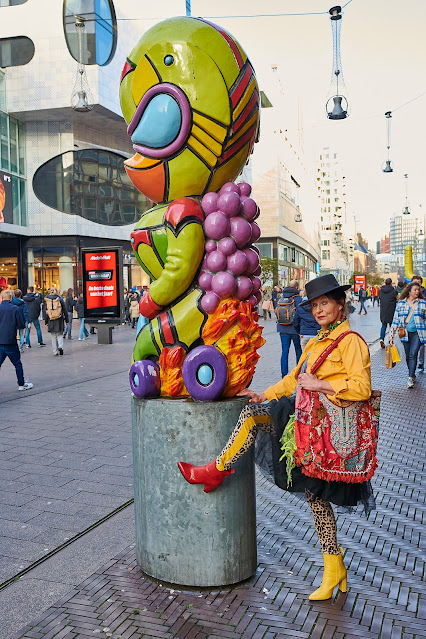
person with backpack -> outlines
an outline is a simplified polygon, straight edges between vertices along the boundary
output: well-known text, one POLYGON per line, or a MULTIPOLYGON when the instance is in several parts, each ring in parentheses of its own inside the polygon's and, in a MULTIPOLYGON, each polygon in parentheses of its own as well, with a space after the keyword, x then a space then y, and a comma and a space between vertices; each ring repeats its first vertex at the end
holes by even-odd
MULTIPOLYGON (((321 327, 314 318, 310 305, 299 304, 294 315, 293 324, 300 337, 301 347, 303 351, 308 342, 312 337, 316 337, 318 332, 321 328, 321 327)), ((306 294, 302 299, 303 302, 307 301, 306 294)))
MULTIPOLYGON (((34 293, 34 287, 30 285, 27 289, 27 294, 23 298, 24 301, 27 307, 31 322, 34 326, 37 332, 38 343, 39 347, 47 346, 43 341, 43 339, 39 319, 42 302, 40 295, 34 293)), ((27 348, 31 348, 30 337, 30 332, 31 324, 27 324, 25 340, 25 344, 27 348)))
POLYGON ((280 335, 282 348, 281 363, 281 374, 284 378, 288 373, 288 359, 291 342, 293 342, 296 355, 296 362, 298 362, 302 352, 300 340, 300 337, 293 323, 296 310, 301 302, 302 299, 299 293, 298 282, 295 280, 291 280, 289 286, 283 289, 280 296, 277 301, 277 306, 275 310, 277 321, 277 331, 280 335))
POLYGON ((68 324, 69 319, 64 300, 59 296, 57 287, 50 287, 49 293, 45 299, 45 322, 47 325, 51 338, 53 353, 55 356, 59 355, 63 356, 63 336, 65 324, 68 324))

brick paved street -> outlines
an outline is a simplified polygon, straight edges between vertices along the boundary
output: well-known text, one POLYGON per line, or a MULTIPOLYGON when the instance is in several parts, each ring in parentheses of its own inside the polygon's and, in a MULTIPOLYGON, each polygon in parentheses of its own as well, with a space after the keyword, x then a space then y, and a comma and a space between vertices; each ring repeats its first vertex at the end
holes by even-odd
MULTIPOLYGON (((338 515, 339 542, 343 545, 348 569, 348 594, 327 602, 308 602, 307 596, 321 580, 322 560, 310 513, 305 505, 258 477, 258 571, 252 579, 238 587, 221 591, 183 592, 143 578, 137 569, 134 556, 131 505, 0 591, 0 639, 69 639, 99 636, 126 639, 157 637, 187 639, 282 639, 292 637, 319 639, 352 639, 359 637, 406 639, 426 636, 426 600, 424 589, 425 536, 424 446, 426 438, 425 377, 419 376, 415 389, 406 390, 407 371, 404 361, 388 372, 384 367, 384 353, 375 343, 372 349, 373 387, 383 389, 379 458, 381 464, 373 480, 378 508, 370 516, 338 515)), ((112 346, 98 347, 94 340, 67 343, 64 358, 53 358, 49 347, 24 352, 25 375, 36 383, 34 391, 17 394, 13 369, 6 364, 1 368, 0 478, 3 482, 0 500, 0 583, 9 579, 126 503, 132 496, 132 483, 129 411, 130 399, 126 371, 134 335, 126 326, 118 328, 112 346)), ((252 387, 261 390, 279 378, 279 344, 274 322, 267 321, 264 334, 267 339, 252 387)), ((379 334, 378 309, 374 309, 366 316, 352 315, 351 324, 372 344, 379 334)))

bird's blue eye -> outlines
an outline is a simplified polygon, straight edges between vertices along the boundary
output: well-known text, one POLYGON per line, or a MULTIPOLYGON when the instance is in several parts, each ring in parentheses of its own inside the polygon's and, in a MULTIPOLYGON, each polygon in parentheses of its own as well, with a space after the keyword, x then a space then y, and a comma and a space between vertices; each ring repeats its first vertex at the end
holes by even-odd
POLYGON ((164 62, 165 66, 170 66, 173 64, 174 60, 173 56, 171 55, 166 55, 164 59, 164 62))

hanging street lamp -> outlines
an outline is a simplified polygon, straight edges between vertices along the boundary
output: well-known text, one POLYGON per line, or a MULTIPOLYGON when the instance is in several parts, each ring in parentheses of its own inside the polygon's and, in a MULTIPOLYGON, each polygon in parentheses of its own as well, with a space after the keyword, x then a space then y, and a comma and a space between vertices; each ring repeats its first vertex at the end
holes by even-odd
POLYGON ((393 173, 393 164, 390 159, 391 132, 391 121, 392 115, 391 111, 385 112, 386 122, 386 127, 387 149, 387 159, 382 165, 382 171, 385 173, 393 173))
POLYGON ((347 118, 349 114, 348 101, 344 94, 346 89, 343 77, 340 49, 340 38, 342 15, 340 6, 335 6, 329 10, 332 29, 333 43, 333 62, 331 82, 326 105, 326 111, 328 119, 335 120, 339 120, 347 118))
POLYGON ((87 78, 83 55, 83 49, 85 29, 85 18, 79 16, 75 16, 76 20, 75 25, 77 35, 78 49, 78 58, 77 75, 71 97, 71 105, 74 110, 82 113, 91 111, 93 108, 93 97, 91 93, 87 78))
POLYGON ((410 213, 409 205, 408 204, 408 174, 404 174, 405 184, 405 207, 402 213, 404 214, 402 215, 409 215, 410 213))

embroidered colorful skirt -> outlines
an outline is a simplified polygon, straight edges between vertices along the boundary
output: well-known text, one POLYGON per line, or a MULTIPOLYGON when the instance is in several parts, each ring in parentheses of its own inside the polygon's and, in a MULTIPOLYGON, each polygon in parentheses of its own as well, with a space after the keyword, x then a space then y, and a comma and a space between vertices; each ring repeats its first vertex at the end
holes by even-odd
POLYGON ((367 516, 371 510, 375 509, 375 499, 370 481, 352 484, 344 482, 329 482, 321 479, 309 477, 303 474, 301 467, 294 467, 291 472, 291 480, 289 484, 285 461, 280 461, 282 454, 280 439, 290 416, 294 411, 294 399, 283 397, 279 401, 273 400, 269 405, 275 433, 268 433, 260 430, 256 438, 255 451, 255 462, 265 477, 283 490, 294 494, 298 497, 305 499, 306 490, 316 497, 340 507, 347 512, 352 512, 358 505, 362 505, 367 516))

